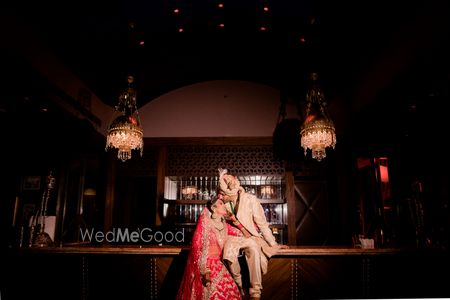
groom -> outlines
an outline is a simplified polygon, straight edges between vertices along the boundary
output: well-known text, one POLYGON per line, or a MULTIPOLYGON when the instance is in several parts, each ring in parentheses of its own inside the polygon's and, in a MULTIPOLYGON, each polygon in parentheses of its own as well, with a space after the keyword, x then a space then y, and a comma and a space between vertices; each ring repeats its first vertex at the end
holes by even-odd
POLYGON ((287 245, 278 245, 265 217, 264 210, 256 196, 246 193, 235 176, 228 174, 227 169, 219 169, 219 182, 218 197, 225 203, 231 217, 230 219, 235 221, 230 223, 234 226, 238 228, 243 232, 249 232, 243 236, 228 236, 224 246, 223 255, 223 259, 228 265, 230 271, 241 290, 242 284, 241 268, 238 259, 241 251, 244 253, 249 272, 250 287, 249 291, 250 299, 261 299, 262 277, 267 271, 268 261, 280 248, 288 248, 287 245))

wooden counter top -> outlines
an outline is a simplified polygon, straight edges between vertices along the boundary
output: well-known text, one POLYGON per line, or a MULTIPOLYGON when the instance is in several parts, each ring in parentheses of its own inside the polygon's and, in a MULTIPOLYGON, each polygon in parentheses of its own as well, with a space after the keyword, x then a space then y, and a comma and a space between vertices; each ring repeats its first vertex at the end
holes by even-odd
POLYGON ((21 252, 26 253, 51 253, 74 254, 129 254, 152 255, 163 255, 167 256, 178 255, 183 251, 189 249, 189 246, 156 246, 134 245, 93 245, 87 244, 74 246, 76 245, 57 247, 39 247, 25 248, 17 249, 21 252))
POLYGON ((390 254, 394 254, 408 252, 415 250, 415 249, 389 248, 367 249, 358 248, 342 246, 341 247, 337 246, 293 246, 288 249, 280 249, 279 253, 275 256, 324 256, 347 255, 371 255, 390 254))
MULTIPOLYGON (((73 254, 134 254, 145 255, 174 256, 178 255, 183 251, 188 251, 190 246, 157 246, 135 245, 86 245, 55 247, 38 247, 15 249, 23 253, 50 253, 73 254)), ((383 255, 418 252, 420 249, 410 248, 391 248, 369 249, 365 249, 341 246, 291 246, 287 249, 281 249, 275 257, 319 256, 372 255, 383 255)))

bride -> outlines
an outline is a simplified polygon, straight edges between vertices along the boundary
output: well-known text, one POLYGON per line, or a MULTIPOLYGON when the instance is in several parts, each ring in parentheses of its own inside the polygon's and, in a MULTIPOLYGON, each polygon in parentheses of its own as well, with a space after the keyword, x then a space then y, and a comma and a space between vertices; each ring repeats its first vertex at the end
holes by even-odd
POLYGON ((228 234, 234 235, 239 233, 233 232, 234 228, 225 222, 225 217, 228 213, 222 200, 215 198, 207 202, 207 206, 202 212, 197 223, 192 239, 190 251, 181 284, 177 294, 177 300, 214 299, 241 300, 242 297, 239 289, 222 260, 222 252, 223 246, 228 234))

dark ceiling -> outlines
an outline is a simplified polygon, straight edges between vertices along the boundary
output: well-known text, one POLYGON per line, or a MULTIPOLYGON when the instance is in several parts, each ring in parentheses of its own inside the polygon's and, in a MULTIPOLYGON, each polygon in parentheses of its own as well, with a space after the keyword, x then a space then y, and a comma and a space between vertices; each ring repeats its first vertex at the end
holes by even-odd
MULTIPOLYGON (((252 81, 273 86, 302 101, 306 79, 310 71, 317 71, 321 75, 329 103, 343 101, 351 111, 372 111, 373 103, 390 103, 389 107, 396 113, 403 107, 426 102, 430 106, 449 98, 450 75, 449 62, 450 10, 447 1, 425 1, 415 4, 409 1, 307 1, 232 0, 214 1, 111 1, 106 3, 81 0, 52 2, 38 1, 27 3, 17 1, 4 11, 18 23, 30 26, 34 36, 42 42, 104 102, 114 106, 120 89, 125 87, 127 74, 135 75, 135 86, 138 92, 138 107, 171 90, 197 82, 219 79, 235 79, 252 81), (174 14, 174 8, 180 8, 180 13, 174 14), (264 6, 270 9, 264 13, 264 6), (218 8, 220 2, 224 7, 218 8)), ((13 91, 14 97, 39 90, 47 83, 38 84, 35 75, 40 72, 29 67, 18 54, 3 44, 2 51, 6 69, 10 75, 3 90, 13 91)), ((15 32, 14 26, 3 26, 2 30, 15 32)))

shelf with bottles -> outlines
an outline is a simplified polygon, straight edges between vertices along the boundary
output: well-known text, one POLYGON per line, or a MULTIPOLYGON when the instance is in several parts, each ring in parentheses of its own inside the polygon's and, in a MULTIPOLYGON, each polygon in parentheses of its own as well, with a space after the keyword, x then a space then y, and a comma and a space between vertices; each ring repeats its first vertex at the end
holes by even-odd
POLYGON ((164 198, 168 200, 182 200, 186 201, 199 200, 204 200, 205 202, 211 199, 211 197, 215 196, 218 184, 218 177, 198 176, 183 177, 177 176, 166 176, 165 181, 164 198))
MULTIPOLYGON (((169 223, 182 224, 189 226, 195 224, 201 212, 206 206, 207 201, 216 196, 217 190, 219 184, 217 175, 213 177, 205 176, 166 176, 165 181, 163 215, 164 219, 169 223)), ((267 220, 270 225, 285 224, 287 219, 287 206, 284 195, 285 193, 285 187, 284 178, 280 176, 252 175, 254 176, 238 176, 241 185, 247 193, 253 194, 258 198, 264 209, 267 220)))
MULTIPOLYGON (((164 198, 170 200, 208 200, 215 196, 219 184, 217 175, 213 177, 203 176, 166 176, 165 181, 164 198)), ((274 201, 278 201, 284 202, 285 186, 284 178, 279 175, 272 176, 262 175, 250 175, 246 176, 237 176, 241 185, 245 190, 246 192, 255 195, 263 203, 273 203, 274 201)))
MULTIPOLYGON (((164 218, 170 220, 170 223, 190 225, 195 225, 201 212, 206 206, 208 200, 172 200, 164 199, 164 212, 163 214, 164 218)), ((267 222, 271 225, 285 225, 287 218, 287 203, 282 199, 277 199, 275 200, 260 200, 266 217, 267 222)))
POLYGON ((267 221, 271 227, 275 227, 275 225, 284 226, 285 226, 287 218, 287 203, 268 203, 266 204, 262 204, 263 210, 264 208, 264 213, 267 221))
MULTIPOLYGON (((167 222, 172 224, 179 225, 194 226, 196 223, 201 213, 206 208, 206 200, 164 200, 164 217, 167 222)), ((267 222, 271 228, 285 228, 286 224, 287 214, 286 203, 281 204, 262 204, 267 222)))

